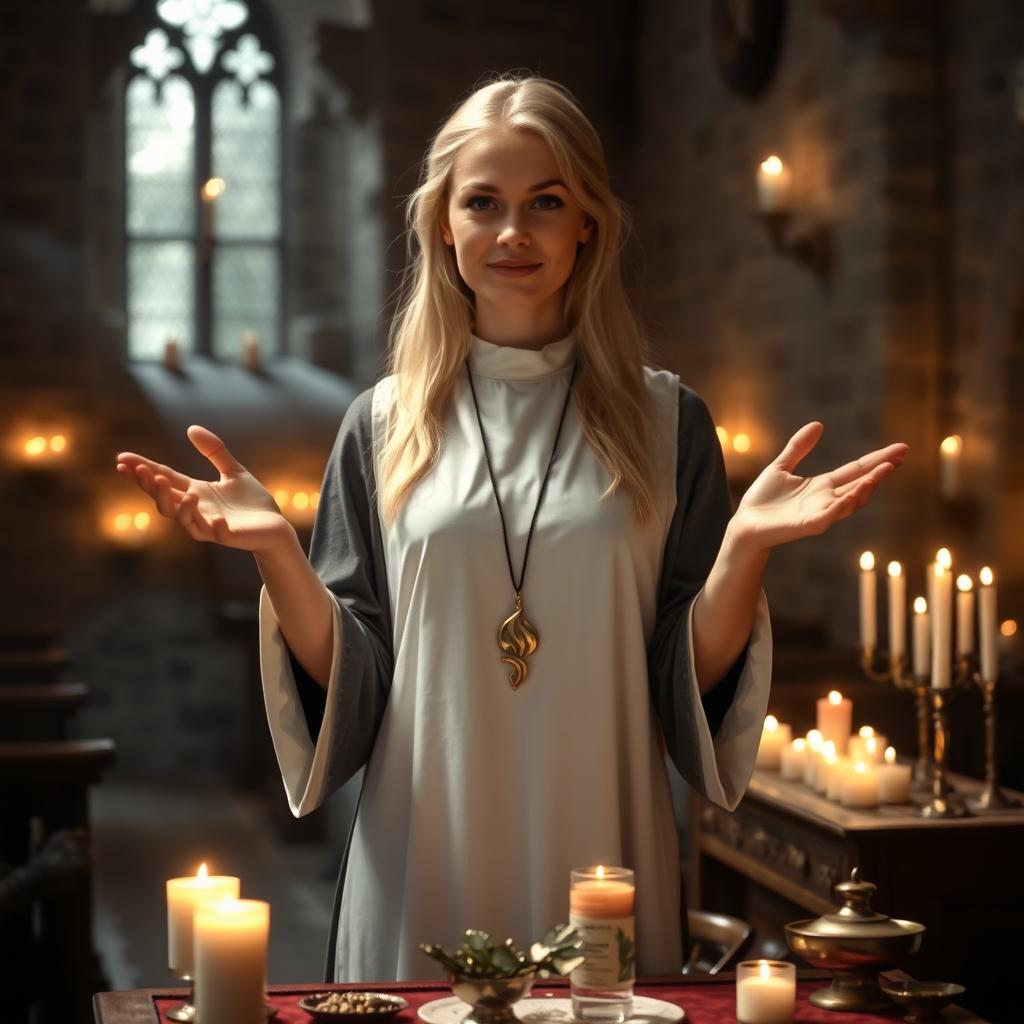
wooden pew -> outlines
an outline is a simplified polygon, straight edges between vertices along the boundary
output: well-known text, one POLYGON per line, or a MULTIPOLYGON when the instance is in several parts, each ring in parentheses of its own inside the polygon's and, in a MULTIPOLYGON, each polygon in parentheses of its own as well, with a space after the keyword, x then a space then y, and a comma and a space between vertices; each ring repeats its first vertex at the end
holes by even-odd
POLYGON ((88 698, 88 689, 81 683, 57 683, 27 683, 0 685, 0 741, 59 740, 68 739, 68 725, 88 698))
POLYGON ((76 863, 73 858, 65 871, 53 856, 55 835, 66 830, 87 841, 89 825, 88 791, 115 761, 115 746, 110 739, 71 741, 47 740, 0 742, 0 856, 6 878, 20 884, 8 886, 6 906, 0 908, 0 958, 9 981, 4 985, 5 1020, 18 1021, 32 1019, 40 1024, 86 1024, 92 1019, 91 993, 110 987, 93 947, 91 871, 87 861, 76 863))

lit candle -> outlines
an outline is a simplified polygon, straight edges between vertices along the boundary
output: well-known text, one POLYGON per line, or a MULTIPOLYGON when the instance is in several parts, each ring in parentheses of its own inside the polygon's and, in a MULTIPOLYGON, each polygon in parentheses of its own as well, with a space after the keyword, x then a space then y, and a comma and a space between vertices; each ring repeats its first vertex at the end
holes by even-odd
POLYGON ((959 467, 962 449, 962 438, 956 434, 945 437, 940 445, 940 494, 946 498, 952 498, 957 494, 959 483, 959 467))
POLYGON ((196 907, 194 919, 195 964, 194 1001, 197 1021, 215 1022, 219 1024, 263 1024, 266 1019, 266 973, 270 910, 268 902, 248 899, 224 899, 214 903, 203 903, 196 907))
POLYGON ((831 740, 835 745, 836 752, 841 755, 846 753, 852 722, 852 701, 836 690, 831 690, 827 697, 818 699, 816 705, 816 725, 824 740, 831 740))
POLYGON ((895 749, 890 746, 885 750, 884 763, 878 766, 879 792, 879 799, 880 803, 901 804, 909 802, 911 779, 911 765, 896 763, 895 749))
POLYGON ((979 576, 978 606, 979 620, 980 672, 983 681, 995 681, 998 675, 997 634, 997 610, 996 591, 992 569, 986 566, 981 569, 979 576))
POLYGON ((783 748, 781 755, 781 777, 786 780, 793 781, 799 781, 803 779, 808 750, 806 738, 797 738, 783 748))
POLYGON ((968 574, 960 574, 956 581, 957 588, 956 601, 956 650, 958 656, 965 656, 974 651, 974 605, 973 582, 968 574))
POLYGON ((744 961, 737 965, 736 980, 736 1020, 742 1024, 789 1024, 794 1020, 796 992, 795 964, 782 961, 744 961))
POLYGON ((822 745, 819 754, 819 761, 816 772, 814 787, 816 791, 823 794, 827 792, 830 769, 838 760, 834 741, 826 740, 822 745))
POLYGON ((877 642, 877 619, 875 563, 873 552, 866 551, 861 554, 859 562, 861 571, 859 584, 860 606, 860 620, 861 646, 865 649, 874 649, 877 642))
POLYGON ((828 779, 826 789, 826 799, 837 802, 841 801, 843 782, 846 772, 850 770, 852 762, 844 758, 837 758, 828 766, 828 779))
POLYGON ((864 761, 868 763, 879 763, 882 759, 887 741, 887 736, 877 732, 870 726, 862 726, 856 736, 850 738, 848 749, 848 756, 853 761, 864 761))
POLYGON ((933 599, 932 660, 932 687, 937 688, 948 688, 951 684, 952 599, 952 575, 950 569, 937 560, 935 567, 933 599))
POLYGON ((905 612, 906 590, 906 582, 900 561, 891 561, 888 565, 888 608, 890 653, 894 657, 902 657, 906 650, 906 616, 905 612))
POLYGON ((778 156, 772 154, 759 165, 757 177, 757 191, 758 209, 763 213, 779 213, 787 211, 789 204, 790 174, 789 170, 778 156))
POLYGON ((599 866, 591 868, 575 869, 571 872, 570 905, 570 923, 578 932, 587 951, 586 962, 572 972, 570 980, 573 995, 596 991, 612 993, 623 1001, 627 1020, 632 1014, 632 993, 635 976, 635 960, 623 971, 620 964, 620 934, 635 944, 635 881, 633 871, 627 868, 599 866))
POLYGON ((756 767, 768 770, 778 770, 781 764, 782 750, 790 741, 792 737, 790 725, 779 723, 775 716, 769 714, 765 720, 755 763, 756 767))
POLYGON ((913 672, 915 676, 921 679, 927 678, 930 672, 931 653, 930 620, 927 603, 923 597, 917 596, 914 601, 913 636, 913 672))
POLYGON ((166 888, 168 931, 168 961, 169 969, 180 976, 193 977, 193 913, 198 903, 205 901, 239 897, 240 879, 232 876, 209 876, 204 862, 195 876, 176 878, 166 880, 166 888))
POLYGON ((862 761, 856 761, 851 770, 844 773, 841 794, 841 801, 844 806, 862 808, 872 808, 878 806, 879 792, 879 783, 878 772, 875 766, 867 764, 862 761))
POLYGON ((806 736, 807 751, 805 760, 804 781, 805 785, 813 787, 815 783, 816 774, 820 751, 823 741, 822 733, 816 729, 812 729, 806 736))

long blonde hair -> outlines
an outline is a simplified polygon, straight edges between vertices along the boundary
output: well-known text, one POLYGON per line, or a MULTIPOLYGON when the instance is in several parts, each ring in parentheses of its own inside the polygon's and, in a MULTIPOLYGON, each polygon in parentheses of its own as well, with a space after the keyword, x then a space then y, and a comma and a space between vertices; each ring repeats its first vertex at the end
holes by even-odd
POLYGON ((576 335, 578 367, 573 394, 583 433, 612 479, 602 498, 625 486, 631 495, 635 517, 643 524, 653 512, 653 486, 649 447, 651 418, 643 376, 645 344, 621 280, 620 254, 631 226, 628 210, 612 193, 600 138, 567 88, 543 77, 504 75, 478 88, 453 111, 433 139, 423 164, 420 183, 407 202, 406 215, 408 259, 401 286, 402 299, 391 325, 389 371, 397 376, 396 401, 381 453, 379 486, 384 520, 391 522, 419 480, 432 468, 441 450, 445 420, 457 376, 467 355, 473 317, 473 295, 459 275, 454 253, 442 240, 439 216, 448 200, 452 169, 460 148, 489 128, 531 129, 547 143, 571 194, 596 224, 589 242, 579 248, 565 291, 564 314, 567 327, 576 335))

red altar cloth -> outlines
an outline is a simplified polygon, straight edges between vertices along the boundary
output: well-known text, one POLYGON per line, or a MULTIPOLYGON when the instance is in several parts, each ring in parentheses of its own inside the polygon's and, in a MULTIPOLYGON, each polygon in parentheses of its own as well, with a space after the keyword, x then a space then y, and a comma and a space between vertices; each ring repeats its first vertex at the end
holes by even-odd
MULTIPOLYGON (((736 1024, 735 979, 731 976, 726 979, 645 979, 636 986, 635 994, 661 999, 681 1006, 686 1012, 685 1024, 736 1024)), ((398 993, 410 1002, 409 1008, 391 1019, 396 1024, 418 1024, 417 1008, 434 999, 452 996, 449 986, 436 983, 400 982, 350 985, 307 985, 285 988, 274 986, 268 994, 268 1001, 279 1009, 273 1024, 312 1024, 313 1018, 296 1005, 298 1000, 310 993, 354 988, 398 993)), ((892 1024, 894 1017, 891 1012, 883 1015, 842 1013, 818 1009, 809 1003, 808 997, 813 992, 828 985, 826 981, 798 981, 795 1021, 800 1024, 892 1024)), ((550 979, 534 986, 530 997, 552 994, 564 998, 568 996, 568 984, 550 979)), ((168 1009, 180 1003, 182 997, 170 998, 161 994, 154 996, 154 1003, 161 1020, 168 1009)))

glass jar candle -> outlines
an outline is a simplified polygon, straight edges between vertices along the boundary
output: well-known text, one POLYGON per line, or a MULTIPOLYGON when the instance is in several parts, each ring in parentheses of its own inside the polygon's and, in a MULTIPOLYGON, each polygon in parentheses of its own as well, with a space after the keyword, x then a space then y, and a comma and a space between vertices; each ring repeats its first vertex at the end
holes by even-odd
POLYGON ((738 963, 736 973, 736 1016, 739 1024, 790 1024, 794 1021, 796 984, 795 964, 783 961, 757 960, 738 963))
POLYGON ((622 1024, 632 1016, 635 973, 635 883, 633 870, 600 865, 571 871, 570 922, 583 940, 582 954, 586 961, 570 975, 573 1012, 577 1021, 591 1021, 603 1024, 622 1024))

